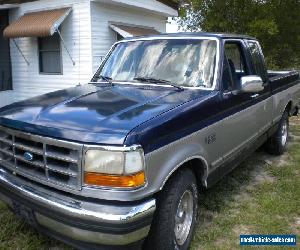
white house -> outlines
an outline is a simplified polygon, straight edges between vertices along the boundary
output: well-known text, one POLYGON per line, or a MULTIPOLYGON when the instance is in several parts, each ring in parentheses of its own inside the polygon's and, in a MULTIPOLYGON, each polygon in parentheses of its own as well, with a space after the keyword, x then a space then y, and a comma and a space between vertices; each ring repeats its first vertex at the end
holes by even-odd
POLYGON ((103 58, 114 42, 124 37, 165 32, 167 17, 178 15, 176 3, 171 0, 50 0, 27 1, 13 0, 0 0, 0 107, 5 105, 37 95, 88 82, 100 64, 103 58))

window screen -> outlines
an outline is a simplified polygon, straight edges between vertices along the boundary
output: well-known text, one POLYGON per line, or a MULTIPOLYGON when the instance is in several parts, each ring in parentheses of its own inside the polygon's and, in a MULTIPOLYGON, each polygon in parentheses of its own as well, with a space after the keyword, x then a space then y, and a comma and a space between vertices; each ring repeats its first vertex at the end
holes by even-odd
POLYGON ((39 63, 40 73, 53 74, 62 74, 61 50, 59 35, 56 32, 53 36, 38 38, 39 50, 39 63))

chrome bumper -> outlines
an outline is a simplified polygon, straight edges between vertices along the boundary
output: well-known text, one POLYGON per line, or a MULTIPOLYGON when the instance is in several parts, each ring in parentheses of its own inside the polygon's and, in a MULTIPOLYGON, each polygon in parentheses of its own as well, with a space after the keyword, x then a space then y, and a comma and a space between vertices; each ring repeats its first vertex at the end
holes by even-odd
POLYGON ((150 229, 153 214, 156 207, 155 199, 151 199, 137 204, 123 205, 125 203, 113 203, 104 204, 97 201, 89 201, 78 198, 72 198, 60 192, 59 193, 43 187, 34 185, 28 181, 15 176, 0 168, 0 199, 6 203, 13 209, 15 202, 31 210, 37 227, 45 228, 61 238, 66 237, 77 242, 106 245, 114 245, 116 246, 127 245, 141 240, 147 236, 150 229))

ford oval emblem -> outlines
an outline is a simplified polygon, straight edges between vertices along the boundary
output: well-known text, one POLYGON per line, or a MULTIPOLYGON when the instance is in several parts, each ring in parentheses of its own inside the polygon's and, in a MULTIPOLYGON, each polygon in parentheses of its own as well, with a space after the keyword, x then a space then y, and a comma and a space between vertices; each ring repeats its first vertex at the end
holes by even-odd
POLYGON ((34 158, 32 153, 26 152, 23 154, 23 158, 27 161, 32 161, 33 159, 34 158))

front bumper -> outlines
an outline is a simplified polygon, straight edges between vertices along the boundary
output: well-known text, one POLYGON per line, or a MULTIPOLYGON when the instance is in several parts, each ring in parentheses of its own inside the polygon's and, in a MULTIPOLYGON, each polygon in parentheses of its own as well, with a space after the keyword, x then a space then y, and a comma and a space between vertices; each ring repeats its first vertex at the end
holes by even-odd
POLYGON ((149 231, 156 205, 155 198, 137 203, 109 202, 94 200, 88 200, 81 197, 76 197, 39 185, 33 184, 29 181, 20 177, 13 175, 0 167, 0 199, 10 206, 16 213, 41 230, 71 244, 78 246, 88 246, 85 248, 91 248, 87 245, 122 246, 129 245, 142 240, 147 236, 149 231))

